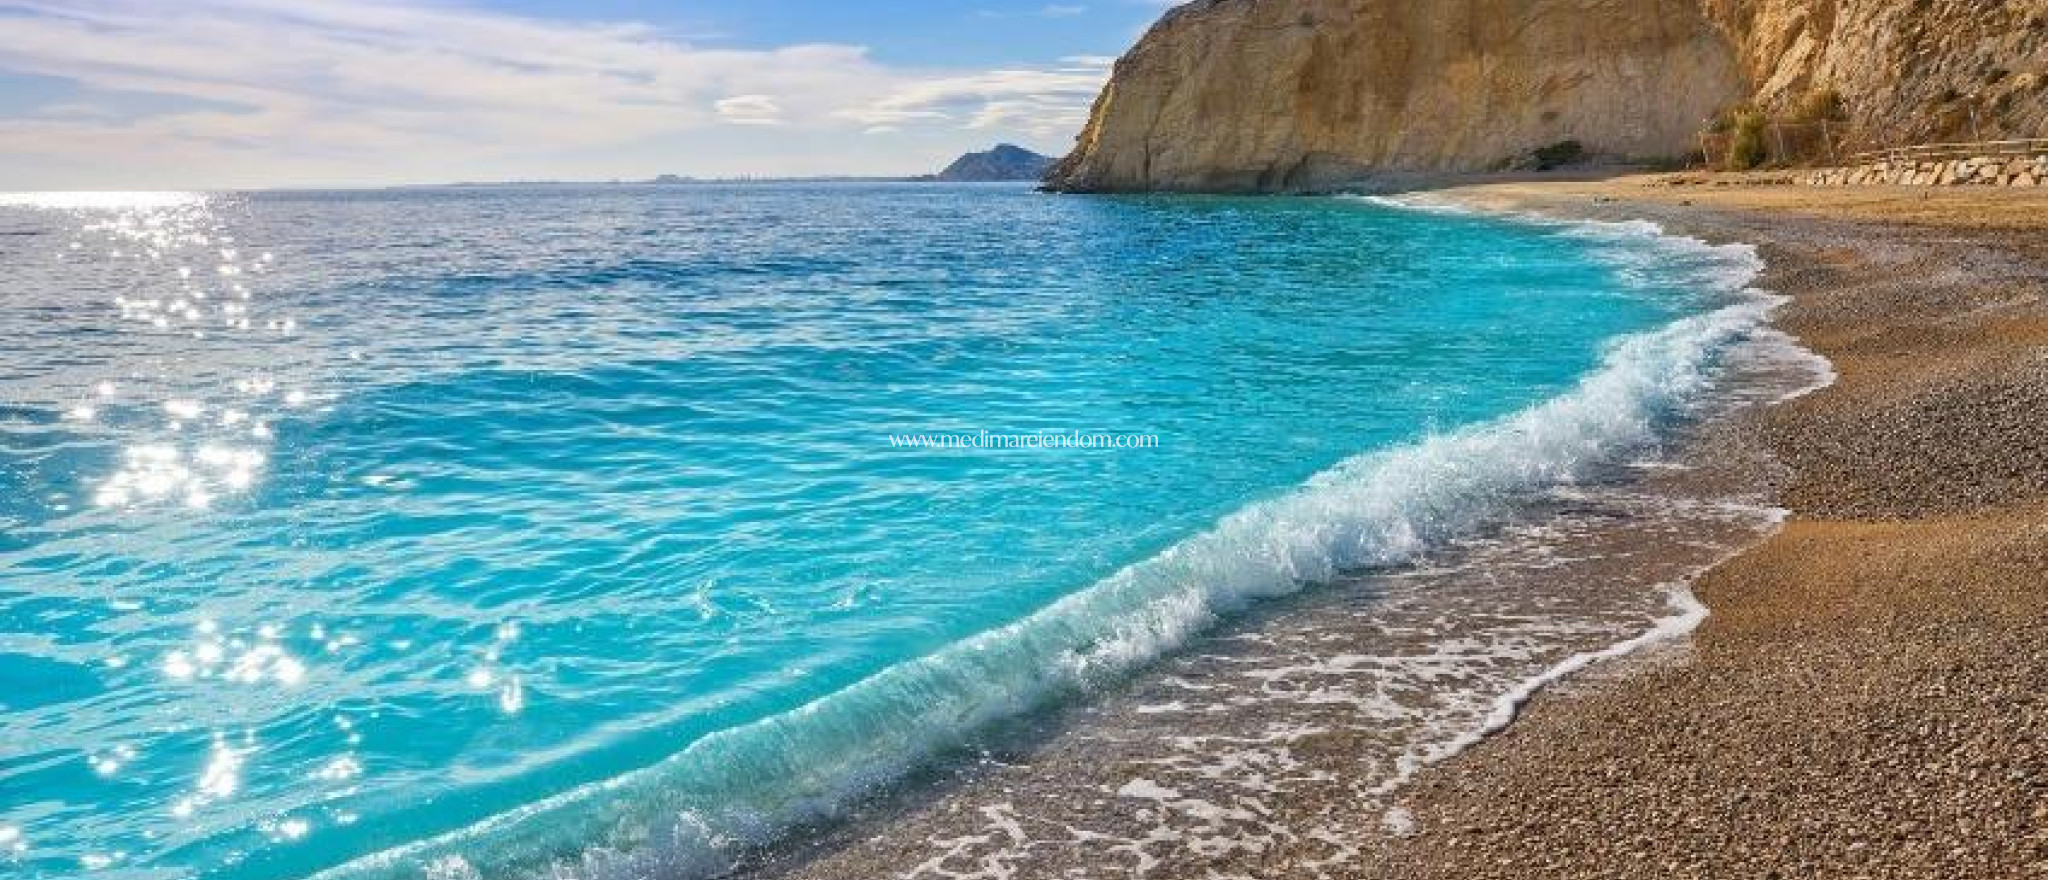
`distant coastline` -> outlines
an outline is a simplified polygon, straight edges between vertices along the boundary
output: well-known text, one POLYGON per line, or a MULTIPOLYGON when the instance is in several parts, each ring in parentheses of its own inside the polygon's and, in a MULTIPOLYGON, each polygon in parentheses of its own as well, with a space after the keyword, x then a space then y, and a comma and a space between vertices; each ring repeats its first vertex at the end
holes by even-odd
POLYGON ((575 181, 548 180, 474 181, 396 185, 382 188, 390 190, 471 188, 538 188, 645 187, 770 184, 865 183, 1036 183, 1053 165, 1056 159, 1010 144, 998 144, 989 150, 963 154, 937 173, 903 176, 867 175, 738 176, 702 177, 669 173, 641 180, 575 181))
POLYGON ((671 187, 808 183, 906 183, 931 182, 933 178, 914 176, 866 176, 846 175, 775 177, 730 177, 704 178, 664 175, 656 178, 639 180, 571 181, 542 180, 538 181, 470 181, 443 183, 404 184, 382 187, 388 190, 436 189, 532 188, 653 187, 671 187))

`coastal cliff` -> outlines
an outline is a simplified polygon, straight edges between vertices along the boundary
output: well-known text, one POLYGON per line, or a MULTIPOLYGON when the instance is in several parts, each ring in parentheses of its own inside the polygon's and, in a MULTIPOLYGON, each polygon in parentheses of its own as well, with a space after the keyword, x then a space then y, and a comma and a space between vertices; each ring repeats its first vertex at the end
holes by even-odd
POLYGON ((1074 191, 1311 191, 1401 172, 1471 171, 1509 166, 1548 146, 1571 143, 1596 156, 1653 160, 1685 155, 1712 118, 1745 103, 1775 114, 1798 114, 1821 96, 1869 141, 1902 142, 1931 137, 2048 136, 2048 0, 1431 0, 1198 0, 1167 13, 1117 65, 1076 145, 1050 176, 1050 188, 1074 191))
POLYGON ((1700 0, 1703 10, 1728 33, 1740 56, 1753 103, 1780 116, 1794 115, 1817 94, 1837 96, 1847 121, 1872 147, 1949 140, 2048 137, 2048 0, 1700 0))

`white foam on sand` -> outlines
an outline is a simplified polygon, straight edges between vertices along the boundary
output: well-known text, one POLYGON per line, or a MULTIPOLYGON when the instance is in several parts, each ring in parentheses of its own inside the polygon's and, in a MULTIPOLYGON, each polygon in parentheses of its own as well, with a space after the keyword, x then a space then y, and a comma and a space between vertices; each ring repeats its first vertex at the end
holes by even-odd
MULTIPOLYGON (((1408 783, 1421 768, 1455 757, 1509 727, 1532 699, 1545 689, 1598 664, 1630 657, 1650 648, 1687 638, 1712 614, 1690 589, 1691 580, 1713 565, 1695 571, 1686 580, 1664 586, 1672 614, 1658 619, 1640 634, 1597 650, 1577 653, 1520 682, 1494 700, 1491 710, 1479 725, 1397 762, 1397 772, 1375 792, 1384 797, 1408 783)), ((1746 287, 1764 267, 1751 245, 1712 245, 1698 239, 1669 235, 1662 226, 1646 219, 1616 222, 1560 219, 1540 214, 1496 211, 1432 195, 1360 196, 1381 206, 1437 213, 1488 214, 1526 221, 1569 226, 1575 236, 1595 240, 1621 241, 1650 236, 1685 250, 1731 248, 1747 250, 1756 270, 1743 283, 1748 293, 1768 303, 1772 311, 1787 298, 1746 287)), ((1760 386, 1769 403, 1784 403, 1832 386, 1840 378, 1832 363, 1790 335, 1767 324, 1763 323, 1748 332, 1736 355, 1752 372, 1777 378, 1760 386)), ((1394 805, 1383 814, 1384 828, 1397 836, 1415 833, 1415 818, 1407 809, 1394 805)), ((1622 261, 1624 272, 1656 271, 1654 257, 1645 260, 1641 251, 1617 251, 1612 258, 1622 261)), ((1776 532, 1791 511, 1771 507, 1772 525, 1758 540, 1776 532)), ((1714 565, 1740 554, 1745 548, 1733 548, 1714 565)))
MULTIPOLYGON (((1712 389, 1727 353, 1768 337, 1767 318, 1780 299, 1748 288, 1763 266, 1753 249, 1664 235, 1654 224, 1574 224, 1571 232, 1607 244, 1621 271, 1678 271, 1724 305, 1612 343, 1598 368, 1562 395, 1503 418, 1347 460, 1279 497, 1248 505, 1201 533, 1024 618, 888 670, 796 710, 707 736, 654 766, 541 800, 456 832, 397 848, 323 873, 321 878, 419 876, 423 869, 452 876, 594 878, 709 876, 730 867, 737 853, 795 824, 817 820, 993 721, 1029 710, 1054 697, 1109 682, 1175 648, 1232 610, 1367 566, 1398 563, 1495 520, 1532 492, 1572 481, 1655 440, 1661 425, 1712 389)), ((1671 593, 1675 612, 1638 637, 1568 659, 1498 697, 1480 725, 1403 758, 1397 781, 1507 725, 1530 694, 1587 666, 1690 631, 1706 611, 1680 587, 1671 593)), ((1140 792, 1212 829, 1234 821, 1233 808, 1148 785, 1140 792)), ((1283 745, 1304 730, 1268 730, 1283 745)), ((1399 657, 1412 674, 1429 661, 1399 657)), ((1228 844, 1220 831, 1202 845, 1228 844)))

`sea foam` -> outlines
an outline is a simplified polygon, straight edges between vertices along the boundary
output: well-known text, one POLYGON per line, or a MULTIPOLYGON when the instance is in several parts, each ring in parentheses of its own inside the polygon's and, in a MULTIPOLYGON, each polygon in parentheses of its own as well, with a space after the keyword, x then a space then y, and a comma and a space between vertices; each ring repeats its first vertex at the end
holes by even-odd
MULTIPOLYGON (((796 824, 828 818, 849 799, 885 783, 994 722, 1126 675, 1243 606, 1367 567, 1397 563, 1496 518, 1528 493, 1571 481, 1657 439, 1661 427, 1686 414, 1714 382, 1720 360, 1738 343, 1759 338, 1779 298, 1747 288, 1763 266, 1753 249, 1666 235, 1652 223, 1577 223, 1569 228, 1624 274, 1684 272, 1693 284, 1726 304, 1611 343, 1597 368, 1564 394, 1500 419, 1343 461, 1284 494, 1251 504, 1196 535, 1019 620, 889 669, 793 711, 706 736, 656 765, 538 801, 455 832, 354 861, 318 876, 579 877, 703 876, 729 869, 739 854, 796 824)), ((1529 692, 1592 662, 1689 629, 1706 613, 1689 596, 1673 593, 1678 612, 1639 639, 1573 660, 1508 695, 1476 739, 1505 722, 1529 692)), ((1457 207, 1380 199, 1384 203, 1446 212, 1457 207)))

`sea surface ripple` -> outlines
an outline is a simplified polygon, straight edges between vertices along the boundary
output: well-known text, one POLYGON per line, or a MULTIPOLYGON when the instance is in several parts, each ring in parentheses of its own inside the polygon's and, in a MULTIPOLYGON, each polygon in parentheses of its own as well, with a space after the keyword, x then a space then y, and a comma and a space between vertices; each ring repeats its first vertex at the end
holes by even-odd
POLYGON ((1743 290, 1757 265, 1746 249, 1672 244, 1649 229, 1526 223, 1340 199, 1052 198, 1010 186, 819 184, 0 197, 0 687, 0 869, 20 877, 221 878, 702 874, 934 756, 977 729, 1110 683, 1241 608, 1360 567, 1396 563, 1468 532, 1516 502, 1651 443, 1706 390, 1720 354, 1759 326, 1768 308, 1743 290), (890 436, 986 433, 1152 436, 1149 448, 924 448, 890 436))

